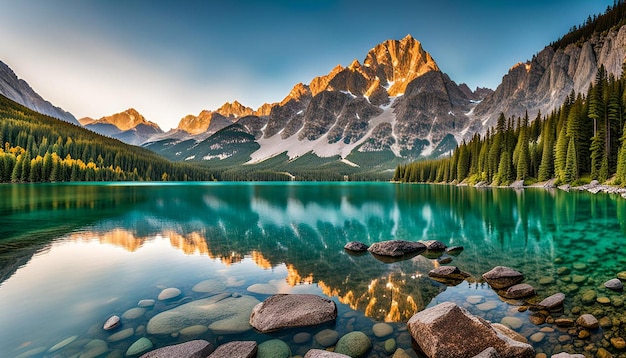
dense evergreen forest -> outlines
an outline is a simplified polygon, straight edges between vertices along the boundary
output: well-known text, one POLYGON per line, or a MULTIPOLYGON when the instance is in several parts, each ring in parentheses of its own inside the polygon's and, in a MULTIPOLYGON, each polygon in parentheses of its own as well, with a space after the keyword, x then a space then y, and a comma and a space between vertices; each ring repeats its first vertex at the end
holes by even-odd
POLYGON ((117 140, 102 136, 72 124, 37 113, 0 95, 0 182, 45 182, 74 181, 162 181, 211 180, 215 178, 210 169, 184 164, 171 162, 146 149, 125 144, 117 140))
POLYGON ((394 180, 408 182, 466 182, 470 184, 484 183, 495 185, 507 185, 516 180, 523 180, 528 183, 556 178, 556 183, 567 183, 578 184, 596 180, 603 183, 626 185, 626 79, 623 75, 619 80, 607 73, 603 66, 597 72, 595 80, 585 96, 572 92, 560 108, 546 116, 539 114, 531 124, 527 115, 522 118, 506 118, 504 114, 499 115, 496 127, 488 130, 485 136, 476 135, 470 140, 461 144, 450 157, 401 165, 396 168, 394 180))

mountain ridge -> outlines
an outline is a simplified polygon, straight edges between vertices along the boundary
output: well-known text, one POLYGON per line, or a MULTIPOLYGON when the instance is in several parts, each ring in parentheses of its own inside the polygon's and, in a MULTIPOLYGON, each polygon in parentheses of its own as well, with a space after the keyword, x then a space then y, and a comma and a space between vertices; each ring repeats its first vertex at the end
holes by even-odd
POLYGON ((130 108, 126 110, 109 116, 102 117, 99 119, 95 119, 88 117, 81 118, 78 122, 85 128, 100 134, 121 140, 126 143, 135 145, 139 145, 155 135, 163 133, 161 129, 156 123, 149 121, 134 108, 130 108))
POLYGON ((42 98, 39 94, 35 92, 29 84, 23 79, 18 78, 14 71, 4 62, 0 61, 0 94, 26 107, 42 114, 47 115, 77 125, 79 124, 75 117, 70 113, 56 106, 42 98))

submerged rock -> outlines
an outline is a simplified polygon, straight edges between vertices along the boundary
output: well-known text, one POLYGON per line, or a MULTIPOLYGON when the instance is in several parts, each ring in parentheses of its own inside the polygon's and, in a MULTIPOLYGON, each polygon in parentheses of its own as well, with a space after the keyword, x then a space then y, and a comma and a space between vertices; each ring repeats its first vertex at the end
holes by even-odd
POLYGON ((209 358, 252 358, 256 356, 258 347, 256 341, 233 341, 219 346, 214 352, 209 355, 209 358))
POLYGON ((474 316, 466 310, 453 303, 446 302, 417 313, 407 323, 410 333, 421 349, 429 357, 472 357, 478 355, 491 346, 496 350, 500 357, 531 358, 535 356, 534 349, 530 345, 516 341, 500 331, 506 329, 511 330, 503 326, 497 329, 480 317, 474 316))
POLYGON ((492 347, 489 347, 477 355, 472 358, 500 358, 500 357, 496 349, 492 347))
POLYGON ((197 325, 206 325, 213 333, 220 334, 231 334, 244 332, 252 328, 249 324, 249 317, 253 307, 259 303, 257 299, 253 297, 245 295, 235 298, 229 293, 222 293, 209 298, 197 300, 160 313, 148 321, 147 330, 148 334, 169 334, 177 332, 186 327, 197 325))
POLYGON ((318 349, 311 349, 305 354, 304 358, 350 358, 350 356, 344 354, 318 349))
POLYGON ((335 352, 349 356, 353 358, 363 357, 369 350, 372 346, 370 339, 363 332, 359 331, 355 331, 347 334, 341 337, 337 343, 335 348, 335 352))
POLYGON ((382 256, 400 257, 406 255, 416 253, 418 254, 426 250, 426 246, 421 243, 402 240, 391 240, 375 243, 368 248, 371 253, 382 256))
POLYGON ((214 349, 214 345, 204 340, 194 340, 189 342, 163 347, 149 352, 141 356, 141 358, 169 358, 173 357, 182 358, 206 358, 214 349))
POLYGON ((458 256, 464 249, 464 247, 462 246, 454 246, 446 248, 446 251, 449 255, 454 256, 458 256))
POLYGON ((257 358, 287 358, 291 356, 291 351, 288 345, 283 341, 279 339, 273 339, 264 342, 258 345, 257 358))
POLYGON ((372 329, 374 333, 375 336, 380 338, 389 335, 393 333, 393 327, 390 325, 386 323, 377 323, 373 325, 372 329))
POLYGON ((347 243, 344 247, 345 251, 346 250, 357 252, 364 252, 368 250, 369 246, 361 242, 355 241, 354 241, 347 243))
POLYGON ((75 335, 65 339, 51 347, 51 348, 46 352, 51 353, 55 352, 67 346, 73 342, 79 337, 75 335))
POLYGON ((138 302, 138 307, 147 308, 153 307, 155 304, 155 300, 151 299, 143 299, 138 302))
POLYGON ((175 288, 167 288, 163 290, 162 290, 158 296, 158 300, 162 301, 172 299, 177 297, 181 295, 182 293, 181 289, 175 288))
POLYGON ((213 294, 219 293, 224 291, 226 285, 222 282, 217 280, 204 280, 193 286, 192 290, 193 292, 213 294))
POLYGON ((142 337, 136 341, 130 346, 126 352, 126 356, 132 356, 137 355, 146 351, 152 348, 153 347, 153 343, 147 338, 146 337, 142 337))
POLYGON ((337 317, 337 310, 336 305, 332 300, 315 295, 309 294, 279 294, 270 297, 261 303, 255 306, 250 316, 250 323, 254 328, 263 333, 274 331, 285 328, 312 326, 331 321, 337 317))
POLYGON ((495 289, 504 289, 519 283, 524 280, 523 274, 511 268, 503 266, 496 266, 491 270, 483 274, 482 277, 486 280, 489 285, 495 289))
POLYGON ((317 343, 324 347, 329 347, 333 345, 337 342, 339 338, 339 334, 337 331, 329 329, 325 329, 315 334, 314 338, 317 343))

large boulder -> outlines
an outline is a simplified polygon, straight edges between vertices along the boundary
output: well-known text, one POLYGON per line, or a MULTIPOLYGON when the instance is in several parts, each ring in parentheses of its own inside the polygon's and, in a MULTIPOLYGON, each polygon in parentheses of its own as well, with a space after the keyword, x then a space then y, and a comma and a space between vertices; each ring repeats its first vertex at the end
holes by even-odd
POLYGON ((160 313, 153 317, 148 323, 146 328, 148 333, 153 335, 178 333, 182 329, 190 326, 199 325, 207 326, 214 334, 230 334, 241 333, 251 329, 249 322, 250 313, 255 305, 259 303, 257 299, 251 296, 243 295, 238 297, 234 297, 228 293, 223 293, 204 299, 197 300, 160 313))
POLYGON ((406 255, 414 254, 418 254, 426 250, 426 246, 419 242, 414 242, 402 240, 389 240, 375 243, 370 246, 368 250, 369 251, 374 254, 382 256, 400 257, 406 255))
POLYGON ((315 295, 309 294, 278 294, 270 297, 261 303, 257 304, 252 311, 249 321, 254 328, 263 333, 270 332, 286 328, 312 326, 320 324, 334 320, 337 316, 337 309, 336 305, 332 300, 315 295))
POLYGON ((491 270, 483 274, 482 277, 486 280, 489 285, 495 289, 504 289, 519 283, 523 281, 524 277, 523 274, 511 268, 503 266, 496 266, 491 270))
POLYGON ((365 356, 372 346, 372 344, 370 340, 364 332, 358 331, 354 331, 349 333, 348 333, 340 338, 335 348, 335 353, 343 354, 349 356, 353 358, 357 358, 365 356))
POLYGON ((447 247, 445 244, 439 241, 435 240, 427 240, 429 241, 424 241, 423 243, 426 247, 427 250, 436 251, 445 251, 447 247))
POLYGON ((232 341, 219 346, 214 352, 210 354, 209 358, 230 358, 234 357, 241 358, 252 358, 256 356, 258 347, 256 341, 232 341))
POLYGON ((421 349, 430 358, 471 358, 480 354, 488 348, 493 347, 501 358, 533 358, 535 354, 534 349, 528 344, 517 341, 502 333, 501 328, 495 329, 490 323, 479 317, 473 315, 466 310, 450 302, 446 302, 417 313, 407 323, 410 333, 421 349))
POLYGON ((183 358, 206 358, 214 349, 214 345, 204 340, 194 340, 176 345, 167 346, 154 350, 142 355, 140 358, 168 358, 172 357, 183 358))

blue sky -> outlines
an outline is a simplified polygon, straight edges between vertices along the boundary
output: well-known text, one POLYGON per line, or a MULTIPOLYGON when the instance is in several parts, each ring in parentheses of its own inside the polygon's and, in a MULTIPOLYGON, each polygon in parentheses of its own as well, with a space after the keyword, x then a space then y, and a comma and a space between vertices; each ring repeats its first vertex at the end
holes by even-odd
POLYGON ((0 0, 0 58, 45 98, 80 118, 86 116, 97 118, 133 107, 166 130, 176 126, 183 116, 217 108, 227 101, 237 100, 254 109, 264 103, 282 100, 296 82, 308 83, 315 76, 326 74, 337 64, 346 66, 354 59, 363 60, 369 49, 387 39, 400 39, 409 34, 413 35, 433 57, 441 69, 458 83, 467 83, 473 90, 476 86, 495 88, 512 65, 525 61, 591 15, 603 12, 614 0, 538 0, 518 1, 418 0, 396 1, 280 0, 276 1, 246 0, 202 1, 112 0, 0 0))

